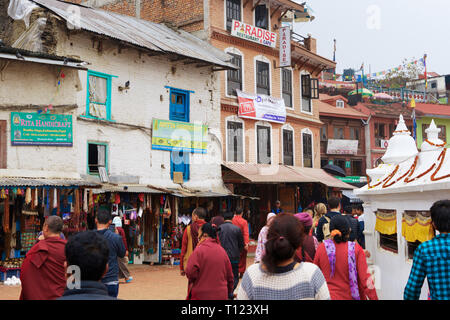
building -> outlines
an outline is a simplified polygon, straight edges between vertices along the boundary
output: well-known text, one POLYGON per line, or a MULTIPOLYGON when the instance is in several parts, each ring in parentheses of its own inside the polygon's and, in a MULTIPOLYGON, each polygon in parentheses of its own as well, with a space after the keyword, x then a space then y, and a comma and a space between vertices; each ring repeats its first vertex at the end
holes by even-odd
POLYGON ((436 126, 440 130, 438 136, 442 141, 450 141, 450 105, 441 105, 420 103, 416 103, 416 109, 424 114, 417 120, 417 145, 420 150, 422 144, 425 140, 426 134, 426 130, 430 125, 432 120, 434 121, 436 126))
MULTIPOLYGON (((412 111, 414 110, 405 104, 397 103, 383 105, 365 102, 363 103, 359 103, 353 108, 369 116, 368 123, 365 127, 366 151, 366 168, 368 169, 377 167, 382 162, 381 157, 385 153, 389 143, 389 139, 393 134, 398 123, 398 118, 401 114, 405 120, 406 125, 409 131, 413 134, 413 128, 412 111)), ((420 119, 423 113, 419 110, 415 110, 416 119, 420 119)))
POLYGON ((444 104, 449 104, 450 90, 450 75, 439 75, 435 73, 429 73, 427 76, 427 88, 425 88, 425 76, 419 76, 419 79, 411 81, 407 83, 406 87, 416 90, 425 92, 431 96, 428 102, 444 104))
MULTIPOLYGON (((388 147, 382 158, 384 163, 367 171, 370 181, 368 185, 354 191, 364 202, 365 237, 366 249, 370 252, 369 267, 374 272, 376 289, 380 292, 379 299, 402 300, 404 290, 410 274, 415 249, 422 243, 433 238, 436 233, 431 223, 430 209, 433 203, 439 200, 446 199, 450 196, 449 191, 450 161, 447 154, 446 142, 438 137, 439 131, 433 120, 426 130, 426 141, 422 143, 421 152, 417 149, 415 141, 408 131, 401 115, 393 135, 389 140, 388 147)), ((428 286, 424 285, 421 292, 420 298, 425 301, 428 297, 428 286)))
MULTIPOLYGON (((110 193, 123 193, 114 202, 124 214, 135 218, 139 208, 148 210, 159 217, 160 221, 152 225, 156 227, 149 231, 157 243, 153 251, 145 250, 144 261, 161 262, 162 254, 162 243, 172 243, 163 238, 171 239, 173 228, 177 226, 175 216, 191 212, 192 206, 200 205, 208 206, 211 214, 221 208, 217 198, 232 195, 223 185, 221 168, 222 142, 220 115, 219 76, 216 69, 225 70, 236 68, 229 61, 231 57, 189 33, 181 30, 175 31, 163 25, 115 13, 54 0, 35 0, 37 6, 30 17, 30 28, 25 31, 21 30, 22 20, 10 24, 12 38, 4 40, 14 44, 18 36, 44 40, 34 41, 32 45, 41 45, 45 51, 62 56, 76 57, 90 63, 86 69, 74 73, 63 85, 73 89, 69 102, 74 106, 71 111, 76 122, 73 145, 64 155, 50 160, 57 162, 60 167, 70 167, 84 179, 103 185, 94 207, 101 201, 110 206, 110 193), (33 25, 43 23, 46 37, 34 33, 33 25), (71 12, 77 12, 78 21, 72 20, 71 12), (209 207, 209 199, 216 201, 213 208, 209 207), (146 196, 138 198, 138 193, 146 196)), ((134 241, 138 247, 139 236, 134 241)), ((44 99, 42 103, 50 103, 44 99)))
POLYGON ((342 168, 348 176, 340 179, 348 183, 357 185, 360 187, 366 183, 365 173, 366 169, 366 149, 365 128, 369 116, 349 106, 346 98, 340 95, 332 96, 321 94, 319 104, 320 120, 324 123, 321 129, 320 139, 321 147, 321 167, 331 164, 342 168))

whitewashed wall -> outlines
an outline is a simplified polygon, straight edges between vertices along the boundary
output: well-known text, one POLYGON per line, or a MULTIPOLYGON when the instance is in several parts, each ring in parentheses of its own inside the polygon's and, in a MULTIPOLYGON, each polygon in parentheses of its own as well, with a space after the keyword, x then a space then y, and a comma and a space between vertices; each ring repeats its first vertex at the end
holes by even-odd
MULTIPOLYGON (((380 281, 381 288, 377 291, 380 299, 387 300, 403 300, 404 289, 407 283, 412 265, 412 259, 408 259, 407 250, 407 243, 405 239, 402 235, 402 215, 405 210, 429 210, 434 202, 444 199, 450 199, 450 189, 443 189, 431 191, 421 192, 418 186, 417 191, 404 193, 366 194, 357 195, 365 202, 364 206, 365 218, 365 234, 366 248, 371 253, 371 257, 368 262, 379 268, 380 272, 376 277, 380 277, 376 280, 380 281), (375 229, 376 218, 375 214, 378 209, 389 209, 397 211, 397 228, 398 250, 397 254, 390 252, 379 247, 379 234, 375 229)), ((426 279, 421 294, 421 299, 427 299, 428 295, 428 285, 426 279)))
MULTIPOLYGON (((78 153, 76 140, 73 147, 33 146, 11 146, 11 112, 38 112, 29 108, 22 110, 9 108, 13 106, 36 105, 65 105, 76 104, 77 100, 76 94, 79 81, 77 69, 63 68, 65 76, 57 94, 57 77, 62 67, 29 62, 17 61, 11 61, 1 74, 0 81, 0 120, 7 120, 7 170, 11 173, 15 170, 20 170, 17 174, 24 176, 25 170, 33 176, 37 174, 30 171, 43 171, 47 172, 44 176, 49 178, 48 171, 57 172, 76 173, 78 167, 76 159, 78 153)), ((75 114, 76 110, 72 109, 63 114, 72 114, 73 135, 77 135, 77 120, 75 114)), ((55 113, 62 113, 58 108, 55 113)))
MULTIPOLYGON (((91 63, 88 69, 116 76, 112 81, 111 116, 117 122, 141 126, 151 128, 153 118, 169 119, 169 90, 165 86, 194 91, 190 96, 190 121, 208 125, 210 142, 207 155, 191 154, 190 180, 184 186, 195 188, 202 187, 208 189, 221 186, 221 167, 220 96, 217 76, 209 67, 197 68, 195 63, 186 65, 182 62, 170 62, 165 56, 151 57, 134 49, 122 48, 119 54, 118 44, 113 41, 103 41, 103 50, 100 54, 97 49, 98 43, 91 40, 92 34, 83 32, 68 37, 66 33, 60 32, 57 50, 58 55, 74 55, 91 63), (124 86, 126 81, 130 81, 130 89, 122 92, 118 90, 118 86, 124 86)), ((78 153, 77 157, 78 169, 81 174, 87 174, 87 141, 108 142, 108 167, 110 176, 139 176, 139 183, 156 185, 166 187, 178 187, 170 179, 170 155, 168 151, 151 150, 151 136, 141 129, 119 128, 113 126, 79 120, 79 129, 77 137, 78 153)), ((83 90, 78 93, 77 100, 79 106, 78 115, 84 114, 86 106, 86 90, 87 72, 79 72, 83 90)))

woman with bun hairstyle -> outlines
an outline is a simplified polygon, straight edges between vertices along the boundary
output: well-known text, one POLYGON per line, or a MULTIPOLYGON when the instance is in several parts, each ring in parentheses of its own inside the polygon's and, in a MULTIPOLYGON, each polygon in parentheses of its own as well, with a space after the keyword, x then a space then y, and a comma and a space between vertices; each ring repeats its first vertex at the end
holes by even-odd
POLYGON ((262 259, 261 263, 251 265, 246 271, 243 277, 237 296, 237 300, 299 300, 306 299, 329 300, 330 296, 324 276, 318 267, 312 263, 295 261, 296 250, 301 246, 304 235, 303 226, 299 219, 288 213, 279 213, 272 221, 268 231, 265 247, 265 254, 262 259))
POLYGON ((229 296, 232 295, 234 284, 234 279, 231 264, 228 255, 218 241, 216 228, 210 223, 206 223, 200 227, 197 245, 189 259, 185 272, 189 281, 188 288, 188 293, 187 300, 228 300, 229 296))
POLYGON ((373 284, 372 279, 368 270, 365 254, 361 246, 355 242, 348 241, 351 231, 349 221, 345 216, 337 215, 330 220, 331 239, 325 240, 321 243, 317 249, 314 262, 321 270, 326 279, 332 300, 378 300, 377 294, 373 284))

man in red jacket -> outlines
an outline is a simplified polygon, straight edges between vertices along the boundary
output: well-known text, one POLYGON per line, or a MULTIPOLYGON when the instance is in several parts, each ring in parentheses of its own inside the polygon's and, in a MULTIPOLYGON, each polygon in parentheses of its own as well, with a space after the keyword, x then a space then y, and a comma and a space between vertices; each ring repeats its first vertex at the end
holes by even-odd
POLYGON ((61 218, 57 216, 49 216, 46 220, 43 226, 43 234, 44 238, 34 245, 27 254, 22 266, 20 279, 22 284, 22 288, 20 300, 49 300, 58 298, 62 296, 66 286, 65 263, 66 259, 65 254, 65 250, 66 240, 60 239, 60 234, 63 228, 63 222, 61 218))
POLYGON ((242 216, 243 212, 243 208, 237 208, 235 212, 235 214, 232 220, 232 223, 240 228, 244 239, 244 248, 241 252, 240 254, 239 269, 240 277, 241 279, 246 269, 246 262, 248 249, 249 239, 249 232, 248 223, 242 216))

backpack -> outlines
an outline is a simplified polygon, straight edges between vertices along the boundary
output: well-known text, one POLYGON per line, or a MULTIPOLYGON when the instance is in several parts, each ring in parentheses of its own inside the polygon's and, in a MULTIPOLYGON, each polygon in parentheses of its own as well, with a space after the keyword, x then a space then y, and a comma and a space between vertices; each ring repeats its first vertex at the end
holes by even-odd
POLYGON ((322 229, 324 237, 324 240, 330 239, 331 234, 330 229, 330 224, 329 224, 331 219, 328 216, 324 215, 323 217, 325 218, 327 222, 322 225, 322 229))

